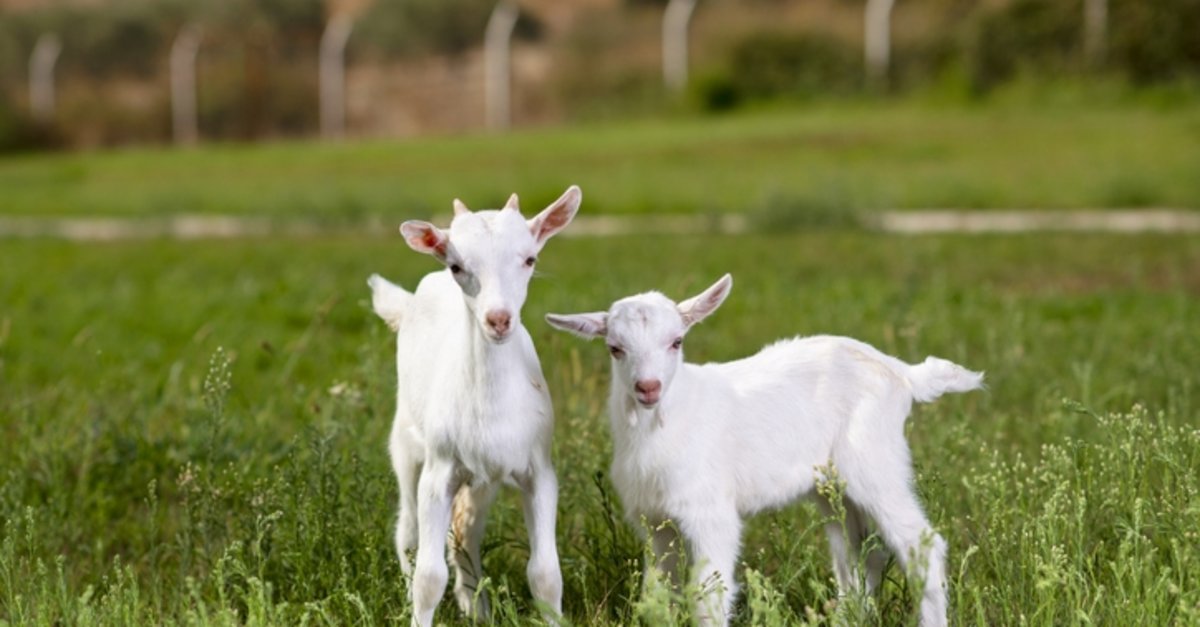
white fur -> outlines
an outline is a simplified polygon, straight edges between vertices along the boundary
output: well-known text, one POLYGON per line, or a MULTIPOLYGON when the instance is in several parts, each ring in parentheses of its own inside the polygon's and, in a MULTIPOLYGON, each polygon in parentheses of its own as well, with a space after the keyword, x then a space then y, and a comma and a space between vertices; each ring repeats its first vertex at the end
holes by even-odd
POLYGON ((401 230, 410 246, 443 262, 448 269, 426 275, 412 295, 375 274, 369 279, 375 312, 397 331, 397 409, 388 447, 401 492, 395 540, 403 571, 410 576, 414 625, 429 626, 449 578, 445 558, 447 532, 452 530, 449 554, 456 567, 455 596, 464 613, 484 621, 489 615, 487 596, 475 592, 482 575, 479 552, 486 516, 500 483, 516 484, 523 492, 531 555, 527 571, 531 591, 547 612, 561 613, 562 582, 555 540, 557 482, 550 456, 554 414, 537 355, 520 317, 535 257, 548 238, 571 222, 582 198, 578 187, 572 187, 557 201, 529 222, 520 216, 515 194, 503 210, 472 212, 455 200, 455 218, 447 232, 423 222, 405 222, 401 230), (507 314, 508 328, 493 325, 488 315, 507 314), (409 561, 408 551, 416 549, 415 570, 409 561))
MULTIPOLYGON (((980 389, 983 375, 934 357, 914 367, 861 342, 843 337, 819 336, 781 340, 752 356, 732 362, 701 365, 688 364, 673 343, 723 302, 733 283, 728 274, 702 294, 678 305, 656 291, 618 300, 608 312, 546 317, 550 324, 584 337, 605 337, 613 354, 610 405, 614 450, 611 477, 632 522, 645 518, 652 526, 656 565, 674 578, 674 556, 664 555, 676 532, 659 524, 670 520, 682 535, 693 562, 693 580, 707 586, 697 613, 704 624, 725 624, 737 590, 734 576, 743 517, 814 495, 823 467, 832 466, 845 483, 846 521, 826 526, 840 592, 849 593, 858 589, 857 559, 871 523, 908 572, 924 582, 921 616, 923 626, 946 624, 945 541, 933 531, 914 493, 911 459, 903 428, 913 401, 930 401, 944 393, 980 389), (635 385, 655 381, 662 383, 657 402, 648 402, 635 385)), ((875 552, 867 557, 867 589, 877 585, 884 560, 875 552)))

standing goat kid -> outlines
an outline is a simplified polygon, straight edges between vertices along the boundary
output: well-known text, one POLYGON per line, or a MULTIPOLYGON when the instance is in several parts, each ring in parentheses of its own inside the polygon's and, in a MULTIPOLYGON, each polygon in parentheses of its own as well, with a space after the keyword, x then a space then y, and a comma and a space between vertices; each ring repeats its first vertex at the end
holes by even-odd
MULTIPOLYGON (((903 428, 913 401, 929 402, 946 393, 980 389, 983 375, 931 356, 920 365, 909 365, 853 338, 818 336, 779 341, 747 359, 702 365, 684 363, 681 348, 686 331, 717 309, 731 290, 732 280, 728 274, 701 294, 678 305, 656 291, 620 299, 606 312, 546 316, 549 324, 585 338, 605 337, 612 357, 610 412, 614 450, 611 477, 632 522, 643 518, 651 525, 654 566, 674 579, 677 572, 672 548, 678 528, 693 562, 693 581, 705 589, 697 613, 701 624, 726 624, 737 589, 734 577, 743 517, 813 494, 824 468, 833 467, 844 482, 845 521, 830 522, 826 527, 840 593, 849 594, 859 589, 858 559, 871 520, 906 571, 924 583, 920 622, 926 626, 946 624, 945 543, 932 529, 914 492, 911 459, 903 428)), ((877 553, 867 557, 867 589, 877 586, 884 562, 877 553)))
POLYGON ((429 626, 449 578, 445 555, 448 530, 452 532, 449 553, 456 570, 455 597, 464 614, 486 621, 490 610, 486 595, 476 587, 482 577, 480 551, 486 516, 501 483, 513 483, 522 490, 531 552, 527 573, 532 594, 548 613, 561 614, 562 580, 555 540, 557 482, 550 456, 554 414, 535 348, 519 316, 538 254, 548 239, 571 222, 583 198, 578 187, 572 186, 558 200, 528 222, 520 214, 515 194, 502 210, 471 212, 459 201, 454 201, 455 215, 448 232, 422 221, 405 221, 400 229, 409 247, 440 260, 448 269, 426 275, 413 295, 375 274, 370 277, 375 312, 397 331, 397 408, 388 448, 399 485, 399 517, 394 538, 404 574, 410 575, 414 625, 429 626), (415 571, 407 553, 416 548, 415 571))

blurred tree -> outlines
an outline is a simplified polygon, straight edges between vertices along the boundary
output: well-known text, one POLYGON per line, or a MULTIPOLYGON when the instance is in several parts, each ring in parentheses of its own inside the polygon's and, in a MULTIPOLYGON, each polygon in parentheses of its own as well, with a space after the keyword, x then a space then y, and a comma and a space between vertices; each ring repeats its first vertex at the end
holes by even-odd
MULTIPOLYGON (((482 46, 485 28, 497 0, 377 0, 357 26, 352 44, 357 50, 367 48, 382 52, 384 56, 402 56, 415 53, 459 54, 469 49, 482 46)), ((513 37, 520 39, 538 39, 541 35, 541 24, 526 12, 521 12, 513 37)))
POLYGON ((491 0, 378 0, 365 16, 360 32, 363 38, 386 53, 403 55, 415 52, 437 52, 453 54, 481 45, 486 24, 495 2, 491 0))
POLYGON ((104 10, 86 6, 56 5, 44 10, 13 14, 5 18, 0 36, 16 43, 17 48, 29 50, 39 35, 48 31, 58 34, 63 42, 62 70, 67 72, 78 71, 97 78, 119 75, 146 77, 154 73, 160 61, 157 54, 168 46, 174 23, 179 21, 185 3, 180 1, 123 3, 104 10))
MULTIPOLYGON (((1050 78, 1082 73, 1087 66, 1084 47, 1083 0, 1056 2, 1044 0, 1014 0, 1003 7, 983 13, 966 48, 972 83, 977 91, 986 91, 1021 74, 1050 78)), ((1200 0, 1110 0, 1108 27, 1109 43, 1104 68, 1124 75, 1138 84, 1189 77, 1200 78, 1200 38, 1196 35, 1200 17, 1200 0)))

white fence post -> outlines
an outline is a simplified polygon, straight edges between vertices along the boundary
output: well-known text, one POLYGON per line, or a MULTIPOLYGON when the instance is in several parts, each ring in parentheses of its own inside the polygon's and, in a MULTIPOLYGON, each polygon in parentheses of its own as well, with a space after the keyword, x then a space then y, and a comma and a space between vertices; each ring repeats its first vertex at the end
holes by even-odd
POLYGON ((890 59, 890 46, 891 15, 895 0, 867 0, 864 18, 864 32, 866 69, 868 82, 873 85, 886 85, 890 59))
POLYGON ((332 139, 341 139, 345 133, 345 49, 353 27, 353 19, 345 13, 332 18, 325 29, 320 42, 319 65, 319 96, 320 120, 322 136, 332 139))
POLYGON ((1097 68, 1103 65, 1107 44, 1108 0, 1085 0, 1084 7, 1084 44, 1086 61, 1090 67, 1097 68))
POLYGON ((511 123, 511 113, 510 42, 519 14, 519 9, 512 0, 500 0, 495 7, 488 21, 485 38, 485 102, 487 127, 496 130, 507 129, 511 123))
POLYGON ((29 61, 30 99, 31 110, 36 120, 43 122, 53 121, 56 106, 54 71, 56 63, 62 49, 61 43, 57 35, 48 33, 40 36, 35 45, 29 61))
POLYGON ((182 145, 194 145, 198 139, 197 88, 196 63, 202 36, 200 28, 194 24, 187 24, 182 28, 173 42, 169 58, 173 137, 175 142, 182 145))
POLYGON ((688 28, 697 0, 669 0, 664 13, 662 31, 662 63, 664 84, 669 90, 680 91, 686 86, 688 75, 688 28))

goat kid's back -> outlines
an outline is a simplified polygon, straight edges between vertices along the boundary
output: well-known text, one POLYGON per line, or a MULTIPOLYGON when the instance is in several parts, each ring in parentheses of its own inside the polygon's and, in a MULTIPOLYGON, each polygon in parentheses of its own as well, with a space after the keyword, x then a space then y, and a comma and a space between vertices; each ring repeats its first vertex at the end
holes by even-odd
POLYGON ((684 363, 658 406, 650 411, 629 400, 629 393, 613 387, 614 479, 624 477, 636 483, 637 470, 674 464, 677 468, 653 479, 680 497, 691 490, 681 483, 697 482, 697 497, 729 481, 724 490, 736 496, 738 510, 743 516, 786 504, 812 491, 816 478, 813 468, 831 462, 849 470, 869 462, 871 456, 890 456, 907 466, 908 450, 902 430, 913 401, 928 402, 944 393, 973 390, 982 386, 982 375, 933 356, 920 365, 910 365, 854 339, 830 336, 815 336, 780 341, 749 357, 730 362, 699 365, 684 363))

